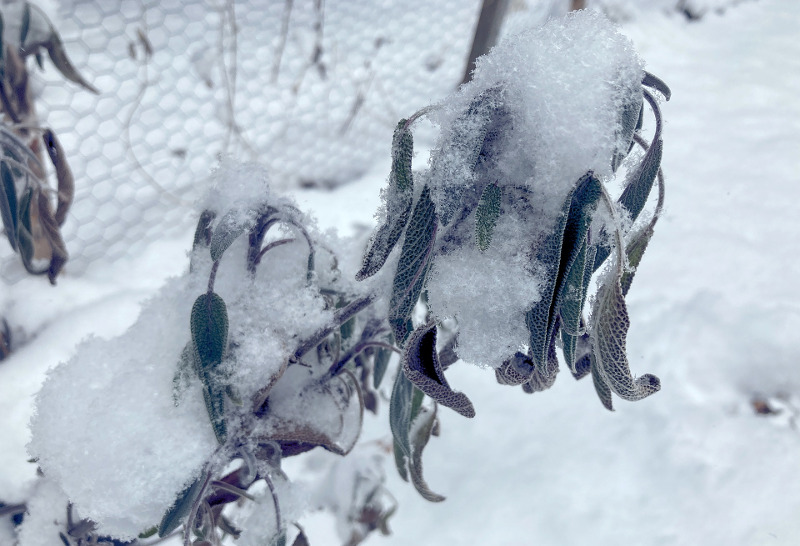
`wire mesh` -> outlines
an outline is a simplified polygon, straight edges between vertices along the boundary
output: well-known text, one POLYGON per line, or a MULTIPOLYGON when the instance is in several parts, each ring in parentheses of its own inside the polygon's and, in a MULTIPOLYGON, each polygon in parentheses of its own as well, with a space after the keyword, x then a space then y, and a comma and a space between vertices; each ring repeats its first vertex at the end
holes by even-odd
MULTIPOLYGON (((63 234, 71 257, 65 274, 78 274, 97 261, 112 262, 156 240, 181 233, 195 220, 192 204, 214 164, 224 155, 262 162, 271 171, 274 185, 283 188, 300 185, 333 187, 364 173, 378 153, 388 153, 395 122, 452 91, 460 80, 480 5, 479 0, 363 0, 195 0, 63 0, 55 5, 41 5, 51 18, 75 67, 101 92, 96 96, 69 82, 46 62, 43 71, 29 66, 34 82, 36 107, 41 125, 51 127, 62 143, 76 180, 76 194, 63 234)), ((9 248, 0 248, 6 281, 25 275, 9 248)), ((2 5, 4 16, 8 13, 13 1, 2 5)))

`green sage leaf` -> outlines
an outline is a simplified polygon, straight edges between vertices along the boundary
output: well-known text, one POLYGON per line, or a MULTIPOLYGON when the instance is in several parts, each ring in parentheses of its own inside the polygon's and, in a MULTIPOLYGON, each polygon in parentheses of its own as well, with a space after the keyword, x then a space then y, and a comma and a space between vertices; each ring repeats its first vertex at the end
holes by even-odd
POLYGON ((30 274, 45 274, 47 270, 38 270, 33 267, 33 260, 35 247, 31 224, 31 206, 34 194, 33 188, 30 187, 25 190, 19 203, 19 220, 17 234, 17 244, 24 267, 30 274))
POLYGON ((0 178, 2 178, 2 191, 0 191, 0 216, 2 220, 6 235, 13 250, 17 252, 17 236, 18 214, 18 207, 15 182, 12 172, 5 161, 0 161, 0 178))
POLYGON ((620 282, 623 296, 627 295, 637 269, 651 239, 654 231, 649 226, 632 239, 626 249, 626 253, 630 270, 625 271, 620 282))
POLYGON ((480 198, 476 211, 476 241, 478 248, 482 251, 488 249, 491 243, 493 232, 500 214, 500 208, 502 193, 502 189, 496 184, 489 184, 484 190, 480 198))
POLYGON ((598 369, 594 358, 590 355, 588 355, 590 366, 590 370, 595 390, 601 402, 606 409, 610 411, 614 411, 611 390, 608 384, 598 369))
POLYGON ((394 279, 389 309, 389 322, 392 327, 396 342, 403 345, 411 330, 411 315, 423 289, 431 261, 437 230, 437 218, 434 205, 431 199, 429 188, 426 184, 415 207, 407 229, 394 279))
POLYGON ((213 292, 208 292, 201 295, 196 299, 191 312, 190 327, 199 374, 205 383, 209 382, 206 376, 216 368, 222 360, 227 347, 228 325, 228 316, 225 302, 219 295, 213 292))
POLYGON ((237 210, 230 210, 220 220, 213 233, 209 247, 212 260, 217 261, 221 258, 223 254, 238 237, 251 228, 252 228, 255 222, 252 214, 247 214, 243 215, 241 211, 237 210))
POLYGON ((203 391, 204 400, 211 424, 217 440, 220 445, 224 444, 227 438, 227 426, 225 416, 225 387, 216 383, 213 382, 204 384, 203 391))
POLYGON ((408 221, 411 211, 413 200, 413 177, 412 173, 413 137, 405 119, 399 122, 394 134, 392 150, 392 166, 385 198, 386 206, 386 219, 373 235, 368 244, 361 269, 356 273, 356 279, 361 281, 375 274, 383 265, 398 241, 408 221))
POLYGON ((463 416, 470 418, 475 417, 475 411, 473 405, 466 395, 452 390, 445 378, 436 349, 437 329, 434 322, 416 329, 408 339, 403 353, 402 364, 405 375, 414 386, 437 402, 452 409, 463 416))
POLYGON ((31 8, 30 3, 26 1, 23 11, 20 29, 20 49, 25 49, 25 43, 30 29, 31 15, 31 8))
POLYGON ((54 65, 65 78, 83 87, 94 94, 99 94, 98 90, 82 77, 75 67, 73 66, 66 53, 63 43, 57 33, 54 30, 45 46, 49 56, 54 65))
POLYGON ((194 503, 197 499, 204 491, 204 486, 208 477, 208 473, 203 473, 199 477, 184 488, 177 496, 176 500, 169 510, 164 515, 158 529, 159 538, 170 534, 179 527, 183 520, 189 513, 194 503))
MULTIPOLYGON (((378 348, 374 357, 373 376, 373 388, 378 389, 382 381, 389 364, 393 350, 378 348)), ((388 343, 393 343, 393 340, 387 340, 388 343)))

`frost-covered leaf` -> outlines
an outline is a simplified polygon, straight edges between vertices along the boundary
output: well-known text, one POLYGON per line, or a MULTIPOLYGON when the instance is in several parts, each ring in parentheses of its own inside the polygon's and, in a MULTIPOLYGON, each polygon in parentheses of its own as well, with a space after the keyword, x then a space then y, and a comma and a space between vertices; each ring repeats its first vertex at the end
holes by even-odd
POLYGON ((603 406, 610 411, 614 411, 613 406, 611 391, 609 386, 598 369, 595 360, 590 353, 587 357, 589 364, 589 368, 592 378, 595 390, 603 406))
POLYGON ((630 322, 620 282, 620 275, 612 275, 600 288, 596 297, 596 307, 593 314, 594 324, 591 333, 593 352, 598 374, 608 385, 612 391, 625 400, 634 401, 642 399, 660 390, 660 380, 654 375, 646 374, 636 379, 631 374, 626 353, 626 338, 630 322))
POLYGON ((386 219, 371 238, 364 256, 362 267, 356 274, 356 279, 360 281, 373 275, 383 266, 388 256, 398 241, 408 221, 413 201, 413 178, 412 173, 413 139, 407 120, 403 119, 398 125, 394 134, 392 152, 393 159, 388 186, 385 196, 386 206, 386 219))
POLYGON ((493 232, 500 214, 500 206, 502 194, 502 189, 496 184, 489 184, 484 190, 482 194, 476 210, 476 241, 478 248, 482 251, 488 249, 491 243, 493 232))
POLYGON ((467 396, 462 393, 453 391, 445 379, 438 357, 436 348, 437 330, 435 323, 431 323, 414 331, 408 338, 402 358, 403 371, 411 382, 424 393, 439 403, 454 410, 464 416, 470 418, 475 416, 475 410, 467 396))
POLYGON ((526 393, 541 392, 551 388, 555 381, 559 370, 558 360, 555 347, 555 337, 551 337, 551 339, 547 355, 547 360, 544 366, 534 366, 534 370, 526 382, 522 384, 523 389, 526 393))
POLYGON ((560 212, 550 232, 536 250, 536 258, 539 263, 544 264, 549 268, 542 281, 540 291, 541 297, 526 314, 525 319, 526 325, 530 333, 530 352, 535 365, 542 375, 547 365, 547 355, 554 329, 557 310, 556 302, 559 277, 563 276, 562 265, 562 250, 566 226, 572 202, 572 192, 570 192, 563 204, 560 212))
POLYGON ((193 238, 193 250, 199 247, 207 247, 210 245, 212 238, 211 224, 216 217, 216 213, 210 210, 204 210, 200 215, 193 238))
POLYGON ((204 486, 207 480, 207 474, 203 473, 193 482, 178 494, 175 502, 169 510, 164 515, 158 529, 159 537, 167 536, 179 527, 184 519, 189 513, 193 504, 196 500, 203 492, 204 486))
POLYGON ((392 327, 396 342, 403 345, 411 330, 411 315, 422 291, 430 264, 437 231, 437 218, 434 205, 431 199, 429 188, 426 184, 415 207, 407 229, 394 279, 389 310, 389 321, 392 327))
POLYGON ((191 381, 191 374, 197 368, 194 359, 194 350, 191 344, 187 343, 184 347, 179 358, 178 367, 173 378, 173 401, 176 407, 180 406, 184 393, 188 388, 191 381))
POLYGON ((43 274, 47 270, 36 270, 33 264, 33 260, 35 251, 35 244, 32 232, 31 215, 31 206, 34 194, 33 188, 29 187, 23 194, 19 203, 19 218, 17 236, 17 244, 24 267, 30 274, 43 274))
POLYGON ((499 384, 515 386, 520 385, 528 381, 534 370, 533 362, 531 358, 523 353, 518 351, 514 356, 504 362, 500 367, 495 369, 496 378, 499 384))
POLYGON ((667 84, 661 80, 661 79, 650 73, 645 71, 644 76, 642 80, 642 85, 649 87, 658 91, 664 96, 667 101, 669 101, 671 97, 671 91, 667 84))
POLYGON ((502 90, 497 86, 480 93, 471 103, 466 112, 453 123, 447 144, 431 159, 431 181, 439 188, 438 197, 439 210, 437 212, 443 225, 448 225, 458 209, 466 186, 464 176, 472 173, 480 157, 490 125, 501 103, 502 90))
POLYGON ((5 160, 0 163, 0 178, 2 178, 2 191, 0 191, 0 216, 2 220, 6 235, 13 250, 17 250, 18 205, 17 200, 16 189, 13 175, 5 160))
POLYGON ((210 244, 210 253, 213 261, 218 261, 234 241, 243 233, 253 227, 254 223, 254 219, 253 214, 242 213, 244 212, 234 209, 226 213, 220 220, 213 233, 210 244))
POLYGON ((638 123, 641 118, 643 103, 643 96, 640 94, 631 98, 631 100, 625 103, 620 110, 619 121, 620 126, 618 136, 619 145, 612 159, 612 170, 615 172, 632 148, 634 132, 636 131, 638 123))
POLYGON ((426 410, 422 411, 414 424, 411 445, 412 443, 412 455, 409 465, 409 472, 412 483, 422 497, 431 502, 441 502, 445 500, 445 497, 431 491, 424 479, 423 475, 422 460, 422 453, 430 438, 436 421, 436 404, 432 411, 426 410))
POLYGON ((653 234, 652 230, 649 226, 634 237, 632 241, 627 245, 626 250, 627 257, 630 270, 625 271, 620 282, 623 296, 627 295, 639 264, 653 234))

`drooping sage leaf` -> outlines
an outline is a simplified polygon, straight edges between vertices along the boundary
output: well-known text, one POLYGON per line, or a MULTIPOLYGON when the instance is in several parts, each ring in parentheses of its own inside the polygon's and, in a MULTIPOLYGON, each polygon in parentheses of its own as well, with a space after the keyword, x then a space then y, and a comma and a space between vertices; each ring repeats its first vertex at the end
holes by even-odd
POLYGON ((153 536, 158 532, 158 528, 157 526, 153 526, 139 534, 138 537, 140 539, 144 539, 149 538, 153 536))
POLYGON ((213 233, 209 247, 212 260, 217 261, 221 258, 223 254, 240 235, 251 228, 255 222, 252 214, 244 214, 239 210, 234 209, 226 213, 220 220, 213 233))
POLYGON ((54 30, 45 46, 49 56, 54 65, 65 78, 83 87, 94 94, 99 94, 98 90, 82 77, 75 67, 73 66, 66 53, 63 43, 57 33, 54 30))
POLYGON ((422 453, 430 438, 436 421, 436 406, 435 403, 432 411, 426 410, 421 413, 417 418, 418 422, 414 422, 414 431, 412 441, 412 456, 409 465, 409 472, 411 480, 415 488, 423 498, 431 502, 441 502, 445 500, 445 497, 433 492, 428 486, 423 477, 422 458, 422 453))
POLYGON ((671 91, 667 84, 661 80, 661 79, 650 73, 645 71, 644 76, 642 80, 642 85, 649 87, 658 91, 664 96, 667 101, 669 101, 671 97, 671 91))
POLYGON ((482 194, 476 210, 476 241, 478 248, 482 251, 488 249, 491 243, 493 232, 500 214, 500 208, 502 193, 502 189, 496 184, 489 184, 484 190, 482 194))
POLYGON ((631 242, 627 245, 626 252, 630 270, 625 271, 620 282, 623 296, 627 295, 639 264, 653 234, 653 230, 649 226, 634 237, 631 242))
POLYGON ((523 389, 526 393, 530 394, 534 392, 542 392, 552 387, 559 371, 558 359, 555 347, 555 336, 551 337, 547 355, 547 360, 544 366, 534 366, 534 370, 526 382, 522 384, 523 389))
POLYGON ((608 384, 601 373, 598 369, 594 358, 589 354, 586 358, 588 359, 590 372, 592 377, 594 388, 603 406, 610 411, 614 411, 611 390, 608 384))
POLYGON ((30 29, 31 15, 31 8, 30 3, 26 1, 24 7, 22 15, 20 30, 20 49, 25 50, 25 43, 30 29))
POLYGON ((34 195, 34 189, 29 187, 23 193, 19 203, 19 209, 17 237, 17 244, 22 262, 26 270, 32 274, 38 275, 47 273, 47 269, 35 269, 33 262, 35 251, 35 244, 32 231, 31 212, 31 208, 34 195))
POLYGON ((373 275, 383 266, 390 253, 395 246, 407 224, 410 215, 413 202, 413 178, 412 173, 413 137, 405 119, 399 122, 394 134, 392 150, 392 165, 385 197, 386 205, 386 219, 373 235, 368 244, 361 269, 356 273, 356 279, 360 281, 373 275))
POLYGON ((410 435, 412 424, 420 411, 424 394, 409 381, 402 370, 398 370, 390 400, 390 427, 393 436, 394 456, 398 472, 404 480, 408 482, 408 466, 412 456, 412 451, 410 435))
POLYGON ((612 171, 616 171, 632 148, 634 131, 635 132, 640 118, 643 106, 643 98, 641 94, 637 94, 631 101, 625 103, 620 110, 619 119, 619 127, 617 135, 619 145, 612 158, 612 171))
POLYGON ((211 425, 217 440, 220 445, 224 444, 227 438, 227 425, 225 417, 225 386, 219 384, 215 382, 206 382, 203 387, 203 394, 204 400, 211 425))
MULTIPOLYGON (((373 388, 378 389, 384 376, 391 358, 392 352, 391 350, 383 348, 378 348, 375 353, 373 369, 373 388)), ((386 341, 391 344, 391 340, 386 341)))
POLYGON ((6 162, 2 161, 0 164, 0 178, 2 178, 2 192, 0 192, 0 216, 2 220, 6 235, 13 250, 17 251, 18 207, 15 182, 12 173, 6 162))
POLYGON ((660 390, 660 380, 654 375, 646 374, 636 379, 632 376, 626 354, 626 337, 630 323, 620 281, 622 271, 618 266, 618 274, 607 276, 607 281, 599 288, 594 313, 594 323, 591 333, 594 358, 598 374, 608 385, 613 392, 625 400, 634 401, 644 398, 660 390))
POLYGON ((199 296, 194 302, 190 319, 190 326, 198 373, 205 384, 209 382, 207 377, 220 363, 227 347, 228 325, 228 316, 225 302, 219 295, 213 292, 208 292, 199 296))
POLYGON ((528 381, 534 370, 533 362, 531 358, 523 353, 518 351, 509 359, 503 362, 500 367, 495 369, 496 379, 499 384, 515 386, 520 385, 528 381))
POLYGON ((193 250, 202 247, 207 247, 211 244, 212 235, 211 224, 216 217, 216 213, 210 210, 204 210, 200 215, 193 238, 193 250))
POLYGON ((75 184, 73 175, 67 162, 65 153, 59 141, 51 129, 46 129, 42 135, 42 139, 50 159, 55 169, 57 180, 57 205, 54 217, 56 222, 59 226, 63 225, 74 198, 75 190, 75 184))
POLYGON ((202 473, 198 478, 188 485, 178 494, 175 502, 164 515, 158 529, 159 538, 170 534, 179 527, 183 520, 189 513, 193 505, 198 498, 204 491, 204 487, 208 478, 208 473, 202 473))
POLYGON ((402 346, 411 331, 411 315, 422 291, 430 265, 437 231, 437 218, 434 205, 431 199, 429 188, 426 184, 415 207, 408 225, 394 279, 389 309, 389 322, 392 327, 396 342, 402 346))
POLYGON ((437 402, 452 409, 463 416, 470 418, 475 416, 475 410, 467 396, 462 393, 453 391, 445 379, 438 357, 436 347, 437 329, 434 322, 416 329, 409 337, 405 346, 402 359, 403 371, 414 386, 437 402))
POLYGON ((66 263, 68 258, 66 246, 61 234, 59 226, 54 216, 48 196, 42 191, 38 191, 38 220, 41 232, 50 248, 51 252, 50 261, 47 273, 50 283, 56 285, 56 278, 66 263))
MULTIPOLYGON (((652 144, 648 148, 640 164, 627 176, 625 188, 617 202, 629 213, 632 221, 638 217, 644 207, 652 188, 660 167, 663 149, 663 142, 661 138, 661 121, 660 112, 654 98, 645 90, 643 94, 652 108, 657 122, 652 144)), ((600 244, 597 250, 593 270, 597 270, 611 253, 611 247, 606 244, 600 244)))

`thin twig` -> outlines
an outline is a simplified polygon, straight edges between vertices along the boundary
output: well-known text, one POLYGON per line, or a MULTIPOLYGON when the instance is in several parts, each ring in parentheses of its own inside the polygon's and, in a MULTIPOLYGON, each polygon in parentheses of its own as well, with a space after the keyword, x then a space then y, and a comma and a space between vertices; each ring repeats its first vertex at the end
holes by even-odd
POLYGON ((335 377, 345 364, 367 348, 376 347, 387 349, 402 354, 400 350, 392 345, 387 343, 376 341, 365 341, 357 344, 347 351, 344 356, 330 367, 328 374, 335 377))
POLYGON ((245 491, 245 490, 224 482, 216 480, 211 482, 211 486, 216 489, 221 489, 237 496, 246 498, 250 500, 255 500, 255 498, 245 491))
POLYGON ((283 525, 280 511, 280 507, 274 485, 270 477, 265 474, 264 476, 265 482, 266 482, 271 493, 275 509, 276 527, 278 533, 282 533, 281 532, 283 525))
POLYGON ((293 355, 293 360, 298 360, 309 351, 313 349, 337 328, 338 328, 353 316, 373 303, 375 299, 374 295, 370 294, 352 302, 345 307, 336 311, 330 324, 314 333, 310 338, 300 344, 293 355))

